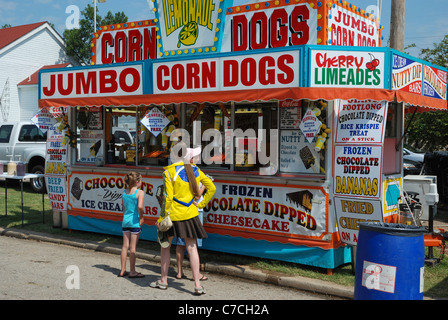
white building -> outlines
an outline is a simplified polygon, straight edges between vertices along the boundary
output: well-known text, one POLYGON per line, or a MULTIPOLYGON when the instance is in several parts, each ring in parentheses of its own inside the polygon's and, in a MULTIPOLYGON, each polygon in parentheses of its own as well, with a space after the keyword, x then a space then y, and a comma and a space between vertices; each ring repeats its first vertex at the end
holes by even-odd
POLYGON ((0 31, 0 123, 8 121, 17 121, 30 120, 32 116, 38 112, 38 92, 37 71, 43 67, 61 67, 70 66, 74 63, 72 59, 67 56, 64 42, 61 36, 52 28, 48 22, 37 23, 2 29, 0 31))

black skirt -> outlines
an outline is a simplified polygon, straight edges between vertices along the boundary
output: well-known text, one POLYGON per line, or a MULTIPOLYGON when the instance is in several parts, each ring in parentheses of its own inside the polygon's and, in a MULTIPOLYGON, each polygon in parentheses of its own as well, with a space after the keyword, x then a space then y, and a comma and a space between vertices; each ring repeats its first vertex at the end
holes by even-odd
POLYGON ((167 231, 169 237, 173 236, 185 239, 185 238, 198 239, 204 239, 208 237, 203 226, 198 216, 187 220, 179 221, 172 221, 174 226, 167 231))

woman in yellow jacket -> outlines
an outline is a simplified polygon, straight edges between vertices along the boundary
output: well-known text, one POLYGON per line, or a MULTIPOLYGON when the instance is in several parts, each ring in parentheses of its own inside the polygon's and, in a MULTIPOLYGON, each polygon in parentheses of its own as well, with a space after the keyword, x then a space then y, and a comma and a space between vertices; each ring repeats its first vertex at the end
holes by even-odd
POLYGON ((198 208, 204 208, 214 195, 216 188, 211 180, 195 165, 190 163, 194 156, 200 155, 200 148, 193 149, 187 148, 186 156, 183 160, 172 164, 164 168, 163 176, 164 190, 162 198, 161 215, 156 223, 157 228, 166 215, 169 214, 174 226, 168 230, 165 235, 161 235, 159 230, 159 238, 163 236, 168 236, 168 241, 161 242, 161 279, 150 284, 152 288, 167 289, 167 276, 170 259, 170 248, 173 237, 179 237, 184 239, 189 257, 195 283, 195 294, 199 295, 206 293, 200 282, 200 261, 196 243, 196 239, 202 239, 208 237, 198 217, 198 208), (200 198, 198 185, 200 181, 205 186, 207 191, 203 196, 203 200, 199 203, 195 202, 200 198))

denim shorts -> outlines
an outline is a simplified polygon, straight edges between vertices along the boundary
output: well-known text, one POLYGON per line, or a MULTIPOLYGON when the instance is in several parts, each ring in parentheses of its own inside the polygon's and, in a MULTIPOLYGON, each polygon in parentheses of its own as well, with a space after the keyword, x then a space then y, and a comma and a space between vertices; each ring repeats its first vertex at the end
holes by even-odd
POLYGON ((137 228, 123 227, 122 230, 124 232, 129 232, 133 234, 137 234, 141 233, 141 228, 137 228))

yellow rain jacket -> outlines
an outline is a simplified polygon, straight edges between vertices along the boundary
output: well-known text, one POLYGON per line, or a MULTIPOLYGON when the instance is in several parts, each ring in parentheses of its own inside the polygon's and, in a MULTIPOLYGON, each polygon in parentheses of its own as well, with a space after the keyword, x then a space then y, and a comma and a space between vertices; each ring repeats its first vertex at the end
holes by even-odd
POLYGON ((214 195, 216 188, 211 179, 204 174, 196 165, 192 164, 193 171, 196 178, 197 184, 201 183, 206 187, 207 191, 203 196, 203 200, 196 206, 193 204, 194 198, 184 167, 183 162, 177 162, 164 168, 163 176, 164 188, 163 196, 164 202, 162 205, 161 215, 158 220, 159 224, 169 211, 171 221, 181 221, 190 219, 198 216, 198 208, 201 209, 205 207, 214 195))

